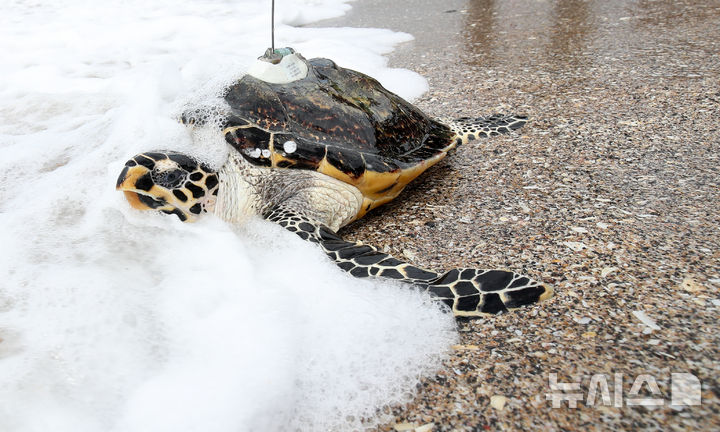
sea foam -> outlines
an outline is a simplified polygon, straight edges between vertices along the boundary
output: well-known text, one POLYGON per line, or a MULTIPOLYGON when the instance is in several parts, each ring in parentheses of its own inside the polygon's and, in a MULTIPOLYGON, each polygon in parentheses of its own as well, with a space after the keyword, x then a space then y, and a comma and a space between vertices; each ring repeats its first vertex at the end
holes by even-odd
MULTIPOLYGON (((382 406, 408 400, 420 377, 436 371, 455 337, 453 319, 423 295, 387 282, 354 279, 340 270, 316 248, 270 222, 255 220, 237 229, 211 216, 187 225, 173 217, 134 211, 114 188, 116 177, 127 158, 140 151, 167 149, 187 151, 219 166, 228 152, 216 130, 192 135, 176 119, 187 105, 212 102, 224 85, 235 80, 269 44, 269 1, 107 1, 15 1, 0 17, 0 152, 0 227, 0 431, 190 431, 355 430, 363 417, 369 426, 383 419, 377 415, 382 406)), ((277 45, 293 47, 308 57, 323 56, 376 77, 406 98, 416 97, 428 88, 422 78, 408 70, 388 69, 383 55, 411 36, 380 29, 332 29, 295 27, 345 13, 350 6, 342 0, 277 1, 277 45)))

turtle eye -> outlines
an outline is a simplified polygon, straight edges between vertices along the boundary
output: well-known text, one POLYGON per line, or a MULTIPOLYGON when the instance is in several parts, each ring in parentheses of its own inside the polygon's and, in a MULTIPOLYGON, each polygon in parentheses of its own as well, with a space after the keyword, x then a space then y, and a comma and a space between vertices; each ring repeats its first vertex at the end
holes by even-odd
POLYGON ((168 188, 174 188, 180 185, 184 181, 186 173, 182 170, 178 169, 173 170, 165 171, 158 173, 155 177, 155 181, 161 186, 168 188))

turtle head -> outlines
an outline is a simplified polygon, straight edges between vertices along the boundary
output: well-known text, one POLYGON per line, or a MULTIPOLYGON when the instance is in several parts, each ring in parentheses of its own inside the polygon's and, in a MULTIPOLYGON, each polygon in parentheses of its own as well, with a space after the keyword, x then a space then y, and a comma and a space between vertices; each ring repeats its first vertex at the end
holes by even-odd
POLYGON ((126 163, 117 181, 116 189, 122 191, 132 207, 142 210, 156 210, 168 214, 175 214, 183 221, 194 222, 201 213, 213 211, 219 184, 217 174, 206 166, 193 158, 177 152, 149 152, 136 155, 126 163))

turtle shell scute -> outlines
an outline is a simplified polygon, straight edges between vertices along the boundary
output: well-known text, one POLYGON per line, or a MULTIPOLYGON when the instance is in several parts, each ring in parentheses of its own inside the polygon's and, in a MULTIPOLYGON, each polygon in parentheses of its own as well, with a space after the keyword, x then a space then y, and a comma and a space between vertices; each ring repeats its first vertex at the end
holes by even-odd
POLYGON ((357 179, 365 172, 366 166, 361 153, 351 150, 332 147, 328 147, 326 158, 327 162, 340 171, 352 178, 357 179))

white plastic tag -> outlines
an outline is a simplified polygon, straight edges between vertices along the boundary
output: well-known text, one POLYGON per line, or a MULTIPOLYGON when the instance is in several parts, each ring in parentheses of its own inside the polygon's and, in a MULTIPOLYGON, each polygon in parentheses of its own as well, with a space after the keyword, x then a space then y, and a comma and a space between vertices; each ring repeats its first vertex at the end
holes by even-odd
POLYGON ((307 64, 295 54, 290 54, 283 57, 281 61, 277 64, 273 64, 269 62, 258 59, 248 70, 248 74, 254 77, 269 83, 278 84, 289 83, 306 77, 308 72, 307 64))

